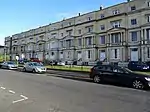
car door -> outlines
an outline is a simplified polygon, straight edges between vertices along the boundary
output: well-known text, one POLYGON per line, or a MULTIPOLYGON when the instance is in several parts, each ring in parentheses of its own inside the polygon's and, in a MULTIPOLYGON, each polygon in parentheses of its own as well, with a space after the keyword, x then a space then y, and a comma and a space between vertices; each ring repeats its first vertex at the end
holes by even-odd
POLYGON ((2 68, 7 68, 7 62, 5 62, 2 64, 2 68))
POLYGON ((107 82, 114 82, 114 75, 112 69, 112 67, 110 66, 103 66, 103 71, 102 69, 103 73, 102 72, 103 76, 103 80, 107 82))
POLYGON ((30 72, 31 71, 33 70, 33 64, 31 62, 28 67, 30 68, 28 68, 30 72))
POLYGON ((31 68, 32 64, 30 63, 28 63, 25 68, 26 68, 26 71, 31 71, 31 68))
POLYGON ((130 84, 130 80, 131 82, 129 74, 123 69, 121 68, 113 68, 116 69, 112 72, 114 72, 114 78, 115 82, 120 83, 118 84, 123 84, 127 85, 130 84))

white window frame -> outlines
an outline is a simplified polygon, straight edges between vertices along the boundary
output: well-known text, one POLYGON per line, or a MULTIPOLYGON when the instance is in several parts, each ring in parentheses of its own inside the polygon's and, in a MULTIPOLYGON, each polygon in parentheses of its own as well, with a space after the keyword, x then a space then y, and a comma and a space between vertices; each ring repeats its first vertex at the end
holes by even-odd
POLYGON ((91 21, 92 19, 92 17, 90 15, 87 19, 89 20, 87 21, 91 21))
POLYGON ((131 25, 137 25, 138 23, 137 24, 137 19, 135 17, 134 19, 131 19, 131 25), (132 24, 132 21, 135 20, 136 22, 136 24, 132 24))
POLYGON ((100 46, 101 45, 105 45, 106 44, 106 36, 105 35, 101 35, 99 39, 100 46), (104 37, 105 39, 105 43, 102 43, 102 37, 104 37))
POLYGON ((111 49, 111 53, 112 55, 111 59, 120 59, 120 49, 118 48, 114 49, 111 49), (117 58, 115 55, 115 50, 117 50, 117 58))
POLYGON ((135 5, 130 7, 131 9, 131 11, 135 11, 136 10, 136 6, 135 5), (132 9, 134 6, 135 9, 134 10, 132 9))
POLYGON ((150 1, 147 2, 148 7, 150 7, 150 1))
POLYGON ((64 45, 64 43, 62 39, 60 42, 59 40, 59 45, 60 43, 59 47, 62 48, 64 45))
POLYGON ((91 46, 93 43, 93 37, 86 37, 86 46, 91 46), (90 38, 91 40, 91 44, 89 44, 90 42, 90 38))
POLYGON ((82 46, 82 38, 78 38, 78 45, 81 46, 82 46), (81 45, 79 44, 79 40, 81 40, 81 45))
POLYGON ((77 58, 78 60, 82 59, 82 51, 78 51, 77 54, 77 58))
POLYGON ((131 38, 131 40, 130 38, 131 42, 137 42, 138 40, 138 31, 134 31, 130 32, 131 37, 130 35, 131 38), (133 36, 132 38, 133 35, 131 34, 136 32, 137 33, 136 36, 137 34, 136 41, 132 40, 133 36))
POLYGON ((116 15, 120 13, 119 9, 115 10, 113 10, 113 15, 116 15))
POLYGON ((105 25, 100 25, 100 30, 101 30, 105 30, 105 25), (103 28, 104 29, 102 29, 102 28, 103 28))
POLYGON ((111 35, 111 42, 112 44, 116 44, 120 43, 121 37, 119 34, 120 33, 116 33, 116 35, 114 34, 111 35), (118 35, 118 42, 115 41, 116 39, 115 40, 116 36, 117 35, 118 35))
POLYGON ((149 24, 150 20, 150 15, 148 15, 147 17, 147 21, 149 24))
POLYGON ((82 30, 80 28, 78 31, 78 34, 82 34, 82 30))
POLYGON ((51 43, 47 43, 47 50, 49 50, 50 44, 51 43))
POLYGON ((106 50, 99 50, 99 57, 100 61, 104 61, 106 59, 106 50), (105 55, 104 54, 104 59, 102 59, 101 54, 104 53, 105 55))
POLYGON ((100 18, 102 19, 105 18, 105 14, 101 13, 103 14, 100 14, 100 18))
POLYGON ((119 28, 121 25, 120 26, 121 22, 119 21, 115 21, 111 23, 113 28, 119 28))
POLYGON ((93 31, 93 26, 89 26, 91 27, 86 27, 87 34, 88 33, 94 32, 93 31))

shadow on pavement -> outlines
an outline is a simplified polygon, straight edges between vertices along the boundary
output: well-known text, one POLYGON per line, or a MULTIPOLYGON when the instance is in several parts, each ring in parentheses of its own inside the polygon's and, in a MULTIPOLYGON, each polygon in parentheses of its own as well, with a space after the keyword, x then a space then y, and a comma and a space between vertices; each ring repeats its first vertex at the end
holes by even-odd
POLYGON ((92 80, 91 79, 87 79, 86 77, 86 79, 82 78, 70 77, 62 76, 58 75, 60 76, 56 75, 48 75, 51 76, 57 77, 61 78, 74 80, 79 81, 92 82, 92 80))
MULTIPOLYGON (((67 75, 64 76, 60 74, 54 74, 56 73, 52 74, 48 73, 51 74, 46 76, 50 76, 57 77, 67 79, 78 81, 82 81, 92 83, 94 83, 92 79, 85 77, 87 78, 82 77, 78 77, 67 75)), ((104 85, 113 86, 124 88, 125 88, 134 89, 130 87, 125 85, 122 85, 114 83, 102 82, 104 83, 100 83, 100 85, 104 85)), ((33 72, 25 72, 21 70, 13 70, 15 71, 24 72, 25 73, 29 73, 29 74, 33 72)), ((150 91, 150 89, 146 89, 146 91, 150 91)), ((4 68, 4 70, 5 70, 5 69, 4 68)), ((46 74, 47 74, 47 73, 46 72, 46 74)))
MULTIPOLYGON (((79 78, 69 77, 60 76, 50 75, 52 76, 61 78, 73 80, 78 81, 82 81, 92 83, 94 83, 93 80, 89 79, 85 79, 81 78, 83 79, 79 78)), ((123 88, 134 89, 134 88, 124 85, 116 84, 118 83, 112 83, 105 82, 98 84, 100 85, 104 85, 118 87, 123 88)), ((148 91, 149 93, 150 90, 148 89, 142 91, 148 91)), ((136 90, 136 89, 135 88, 135 90, 136 90)))

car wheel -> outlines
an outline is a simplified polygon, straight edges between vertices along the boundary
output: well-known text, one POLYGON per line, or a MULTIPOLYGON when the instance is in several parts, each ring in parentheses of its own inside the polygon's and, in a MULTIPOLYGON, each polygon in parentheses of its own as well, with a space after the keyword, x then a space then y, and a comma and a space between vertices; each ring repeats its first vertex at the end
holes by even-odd
POLYGON ((144 85, 142 81, 138 80, 134 80, 132 83, 133 88, 138 89, 144 89, 144 85))
POLYGON ((95 75, 93 79, 94 82, 96 83, 100 83, 101 81, 101 79, 99 75, 95 75))
POLYGON ((34 73, 36 73, 36 70, 34 69, 31 71, 34 73))

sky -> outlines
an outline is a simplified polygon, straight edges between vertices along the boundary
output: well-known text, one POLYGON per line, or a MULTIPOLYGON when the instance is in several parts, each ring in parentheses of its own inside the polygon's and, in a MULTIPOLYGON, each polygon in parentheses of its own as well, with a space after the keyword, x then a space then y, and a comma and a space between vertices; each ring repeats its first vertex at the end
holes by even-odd
POLYGON ((125 0, 0 0, 0 45, 4 45, 4 38, 8 36, 10 36, 14 34, 29 30, 29 29, 36 28, 40 26, 47 25, 47 24, 55 22, 60 21, 64 18, 69 18, 78 15, 78 13, 84 14, 82 13, 84 13, 93 11, 98 10, 101 5, 105 8, 106 7, 117 4, 123 2, 127 1, 125 0))

